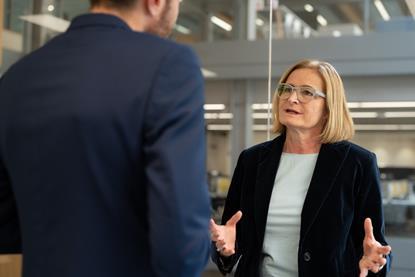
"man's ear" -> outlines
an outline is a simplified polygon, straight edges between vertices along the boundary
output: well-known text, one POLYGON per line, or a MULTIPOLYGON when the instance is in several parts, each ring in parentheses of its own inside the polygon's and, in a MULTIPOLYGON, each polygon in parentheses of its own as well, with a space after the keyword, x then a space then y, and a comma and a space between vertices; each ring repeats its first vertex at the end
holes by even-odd
POLYGON ((163 10, 167 0, 143 0, 145 7, 146 10, 151 17, 159 17, 163 10))

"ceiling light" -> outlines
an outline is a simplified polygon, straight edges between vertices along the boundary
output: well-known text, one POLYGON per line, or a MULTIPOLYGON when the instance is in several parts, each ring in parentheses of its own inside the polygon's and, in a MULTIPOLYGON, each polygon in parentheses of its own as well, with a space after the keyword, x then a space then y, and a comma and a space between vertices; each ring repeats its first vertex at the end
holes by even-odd
POLYGON ((204 116, 205 119, 231 119, 233 118, 233 114, 231 113, 205 113, 204 116))
POLYGON ((269 108, 272 108, 272 104, 260 103, 255 103, 257 104, 252 104, 252 109, 257 110, 265 110, 269 108))
POLYGON ((390 20, 390 16, 382 2, 379 0, 374 0, 374 4, 381 16, 382 16, 383 20, 388 21, 390 20))
POLYGON ((256 20, 256 25, 261 26, 265 25, 264 24, 264 21, 262 19, 258 18, 256 20))
POLYGON ((319 14, 316 18, 319 24, 323 26, 327 26, 327 21, 323 16, 319 14))
POLYGON ((407 111, 405 112, 385 112, 384 115, 385 118, 415 118, 415 112, 407 111))
POLYGON ((409 101, 401 102, 395 101, 397 102, 352 102, 348 103, 348 107, 351 108, 411 108, 415 107, 415 101, 409 101))
POLYGON ((314 11, 314 7, 313 6, 309 4, 305 4, 304 7, 304 8, 307 12, 311 12, 310 13, 314 11))
POLYGON ((47 10, 50 12, 54 11, 55 9, 54 5, 50 4, 49 6, 48 4, 47 10))
POLYGON ((229 32, 230 31, 232 30, 232 25, 216 16, 212 16, 210 21, 219 27, 229 32))
POLYGON ((208 124, 207 126, 207 130, 212 131, 228 131, 232 130, 232 126, 230 125, 226 125, 212 124, 208 124))
POLYGON ((182 25, 178 24, 176 24, 175 27, 175 29, 179 32, 187 35, 191 33, 191 30, 188 28, 182 25))
POLYGON ((415 130, 415 125, 411 124, 362 124, 358 125, 355 125, 355 129, 359 131, 359 130, 364 131, 408 131, 415 130))
POLYGON ((350 113, 353 118, 375 118, 379 116, 380 115, 376 112, 352 112, 350 113))
POLYGON ((265 119, 272 118, 272 114, 264 113, 253 113, 252 116, 254 119, 265 119))
POLYGON ((201 68, 202 74, 205 78, 212 78, 217 76, 217 73, 214 72, 206 69, 205 68, 201 68))
POLYGON ((49 29, 58 32, 65 32, 69 26, 70 22, 66 20, 59 18, 49 14, 39 14, 37 15, 30 15, 20 16, 21 19, 26 21, 49 29))
POLYGON ((226 106, 223 104, 205 104, 204 106, 204 110, 225 110, 226 106))
POLYGON ((253 130, 256 131, 266 131, 268 130, 268 126, 266 125, 253 125, 253 130))

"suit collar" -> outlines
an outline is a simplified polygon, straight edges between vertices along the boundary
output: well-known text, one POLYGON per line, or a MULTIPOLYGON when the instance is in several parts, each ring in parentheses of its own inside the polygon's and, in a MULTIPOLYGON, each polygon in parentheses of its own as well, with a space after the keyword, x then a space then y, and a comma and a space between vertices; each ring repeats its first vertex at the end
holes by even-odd
MULTIPOLYGON (((346 142, 340 142, 331 144, 323 144, 320 150, 307 194, 305 200, 301 216, 301 238, 304 239, 318 214, 334 183, 337 175, 342 166, 350 148, 350 144, 346 142)), ((257 236, 260 240, 260 245, 262 246, 267 218, 268 210, 275 179, 281 156, 285 140, 285 136, 281 135, 263 147, 260 152, 255 187, 254 205, 255 225, 257 236)))
POLYGON ((88 14, 80 15, 72 20, 71 24, 68 29, 68 31, 81 28, 95 26, 102 26, 114 28, 118 28, 130 31, 133 30, 119 17, 107 14, 90 13, 88 14))

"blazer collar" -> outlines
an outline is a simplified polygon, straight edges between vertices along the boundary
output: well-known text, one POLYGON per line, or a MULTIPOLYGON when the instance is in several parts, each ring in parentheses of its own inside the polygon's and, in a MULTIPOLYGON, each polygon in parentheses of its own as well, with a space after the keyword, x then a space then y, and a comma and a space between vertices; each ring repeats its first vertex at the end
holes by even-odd
MULTIPOLYGON (((342 142, 330 144, 323 144, 320 150, 307 194, 305 200, 301 216, 301 239, 305 237, 316 218, 335 181, 337 175, 342 166, 350 147, 350 143, 342 142)), ((254 219, 257 236, 260 240, 260 245, 262 246, 267 218, 268 210, 275 179, 281 156, 285 139, 285 135, 281 135, 265 146, 260 153, 255 186, 254 207, 254 219)))
POLYGON ((119 17, 107 14, 90 13, 88 14, 80 15, 73 19, 68 29, 68 31, 81 28, 95 26, 103 26, 113 28, 118 28, 123 29, 129 31, 133 30, 119 17))
POLYGON ((350 150, 350 144, 345 141, 331 144, 323 144, 320 150, 319 154, 310 184, 305 200, 301 216, 301 239, 304 240, 329 194, 336 180, 338 174, 350 150))

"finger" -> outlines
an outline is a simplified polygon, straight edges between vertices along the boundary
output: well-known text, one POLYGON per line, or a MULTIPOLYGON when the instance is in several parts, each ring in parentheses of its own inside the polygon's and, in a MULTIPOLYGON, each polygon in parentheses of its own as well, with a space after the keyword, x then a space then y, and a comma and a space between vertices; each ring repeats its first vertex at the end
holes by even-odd
POLYGON ((218 249, 222 249, 225 248, 225 244, 227 243, 223 242, 225 241, 219 240, 216 242, 216 246, 218 249))
POLYGON ((227 226, 232 226, 236 225, 241 218, 242 217, 242 213, 243 212, 239 211, 235 213, 226 223, 227 226))
POLYGON ((378 265, 382 265, 386 264, 387 260, 383 257, 383 255, 373 255, 367 258, 370 259, 371 262, 378 265))
POLYGON ((235 252, 234 250, 227 249, 223 249, 225 250, 220 251, 220 254, 223 256, 229 257, 230 256, 236 253, 235 252))
POLYGON ((370 218, 366 218, 364 222, 365 238, 366 239, 375 240, 373 233, 373 228, 372 223, 370 218))
POLYGON ((226 256, 227 256, 227 257, 232 255, 235 254, 235 251, 230 249, 225 249, 221 251, 221 255, 226 256))
POLYGON ((391 247, 387 245, 385 246, 381 246, 376 249, 376 252, 379 254, 386 255, 390 254, 391 250, 391 247))

